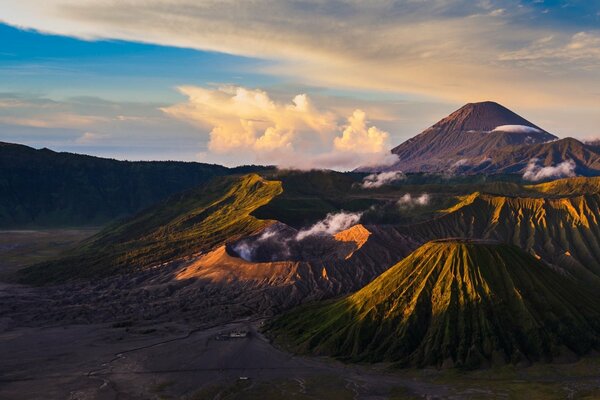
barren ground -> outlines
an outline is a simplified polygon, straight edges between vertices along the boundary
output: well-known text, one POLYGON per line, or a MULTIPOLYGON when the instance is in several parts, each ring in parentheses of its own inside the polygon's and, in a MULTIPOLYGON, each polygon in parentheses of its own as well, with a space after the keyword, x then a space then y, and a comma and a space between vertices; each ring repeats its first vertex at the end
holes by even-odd
MULTIPOLYGON (((152 270, 132 276, 112 278, 95 282, 36 288, 6 282, 0 285, 0 399, 273 399, 370 399, 439 398, 462 399, 511 398, 542 399, 600 399, 600 357, 594 355, 570 364, 537 365, 525 368, 508 367, 471 372, 426 370, 388 370, 385 365, 346 365, 330 359, 292 355, 275 347, 259 332, 266 312, 255 305, 264 303, 254 300, 265 296, 248 288, 249 294, 214 287, 201 282, 172 283, 177 265, 164 270, 152 270), (247 330, 250 336, 240 339, 216 340, 217 335, 237 329, 247 330)), ((38 248, 41 255, 45 254, 39 238, 47 234, 33 231, 30 236, 20 232, 16 248, 38 248)), ((2 272, 11 273, 21 265, 18 256, 6 264, 7 241, 2 241, 4 246, 0 253, 2 272)), ((55 233, 48 245, 66 240, 55 233)), ((22 257, 31 256, 24 251, 22 257)))

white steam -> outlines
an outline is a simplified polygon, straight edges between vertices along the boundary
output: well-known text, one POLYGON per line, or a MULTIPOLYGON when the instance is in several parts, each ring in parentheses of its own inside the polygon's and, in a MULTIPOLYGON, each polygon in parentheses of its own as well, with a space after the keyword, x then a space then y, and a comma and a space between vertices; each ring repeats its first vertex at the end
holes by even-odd
POLYGON ((233 250, 238 254, 238 256, 246 261, 252 262, 254 259, 256 248, 258 247, 257 244, 271 239, 277 236, 277 231, 269 227, 254 241, 245 241, 247 240, 240 241, 233 246, 233 250))
POLYGON ((539 133, 543 132, 539 129, 533 127, 522 125, 503 125, 495 128, 490 132, 499 132, 518 133, 522 133, 526 134, 533 133, 539 133))
POLYGON ((389 172, 385 172, 373 174, 364 177, 361 186, 362 188, 369 189, 378 188, 391 183, 405 179, 406 175, 400 171, 391 171, 389 172))
POLYGON ((307 237, 317 235, 332 235, 349 228, 359 222, 359 221, 363 213, 350 213, 342 211, 338 213, 330 213, 322 220, 316 223, 309 228, 301 230, 297 233, 296 238, 297 240, 301 240, 307 237))
POLYGON ((469 165, 469 159, 463 158, 464 159, 460 159, 454 163, 451 167, 452 169, 458 168, 462 166, 469 165))
POLYGON ((543 167, 537 164, 539 160, 536 158, 532 158, 529 162, 524 172, 523 177, 526 180, 533 181, 537 181, 548 178, 553 178, 572 177, 576 175, 575 173, 576 163, 572 160, 563 161, 555 166, 551 166, 543 167))
POLYGON ((413 197, 410 193, 407 193, 398 200, 397 204, 402 207, 406 207, 423 206, 428 205, 430 201, 430 194, 424 193, 417 197, 413 197))
POLYGON ((234 251, 238 254, 238 256, 246 261, 253 261, 254 246, 251 245, 245 242, 239 242, 233 247, 234 251))

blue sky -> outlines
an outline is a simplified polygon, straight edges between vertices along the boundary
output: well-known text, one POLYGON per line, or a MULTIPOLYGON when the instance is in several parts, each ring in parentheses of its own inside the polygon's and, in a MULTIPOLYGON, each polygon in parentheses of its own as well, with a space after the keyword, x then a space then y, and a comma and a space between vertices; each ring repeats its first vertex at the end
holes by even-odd
POLYGON ((310 157, 316 159, 367 159, 414 135, 468 101, 496 100, 559 136, 591 138, 600 135, 600 1, 394 0, 364 3, 348 0, 299 2, 258 0, 251 3, 178 0, 137 2, 89 0, 81 3, 62 0, 8 2, 0 0, 4 10, 0 20, 0 140, 124 159, 178 159, 227 163, 274 162, 310 157), (365 141, 371 131, 382 144, 374 147, 365 141))
POLYGON ((220 53, 115 40, 86 41, 68 37, 44 34, 31 30, 23 30, 0 23, 0 35, 3 43, 0 54, 0 79, 4 91, 50 95, 54 97, 87 96, 100 95, 107 100, 122 101, 137 101, 141 98, 151 101, 160 102, 176 101, 179 97, 176 92, 168 89, 181 84, 207 85, 216 82, 242 82, 254 86, 270 85, 276 82, 276 78, 254 73, 265 61, 220 53))

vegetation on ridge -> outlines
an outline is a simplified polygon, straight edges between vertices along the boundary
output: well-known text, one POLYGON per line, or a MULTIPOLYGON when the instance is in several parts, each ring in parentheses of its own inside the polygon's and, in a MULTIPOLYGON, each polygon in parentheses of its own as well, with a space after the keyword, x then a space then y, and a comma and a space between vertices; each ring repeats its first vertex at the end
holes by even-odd
POLYGON ((123 218, 161 201, 175 193, 197 187, 215 177, 266 169, 263 167, 243 167, 231 169, 222 166, 190 162, 130 162, 69 153, 60 153, 45 149, 37 150, 26 146, 0 142, 0 228, 101 226, 117 218, 123 218))
POLYGON ((301 307, 274 320, 268 327, 277 340, 289 344, 296 350, 331 355, 347 361, 394 362, 400 366, 426 366, 475 368, 483 365, 537 361, 548 361, 573 354, 583 354, 600 345, 600 300, 596 294, 578 286, 571 280, 512 245, 451 240, 427 243, 365 287, 354 294, 333 302, 313 304, 301 307))
POLYGON ((126 221, 113 224, 85 242, 78 248, 55 260, 35 265, 24 270, 21 277, 24 281, 38 283, 104 275, 138 269, 184 256, 208 250, 220 244, 253 233, 270 222, 251 217, 250 213, 282 192, 281 183, 277 181, 266 181, 254 173, 241 177, 223 177, 215 180, 206 186, 173 196, 164 202, 140 213, 126 221))

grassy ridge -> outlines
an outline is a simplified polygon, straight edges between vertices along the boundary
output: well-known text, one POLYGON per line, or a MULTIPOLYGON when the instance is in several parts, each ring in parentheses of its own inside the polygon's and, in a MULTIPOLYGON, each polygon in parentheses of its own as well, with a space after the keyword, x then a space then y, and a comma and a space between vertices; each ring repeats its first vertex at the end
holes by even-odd
MULTIPOLYGON (((565 197, 511 197, 474 193, 446 211, 445 215, 426 222, 398 228, 401 232, 405 232, 423 241, 448 237, 466 237, 498 240, 511 243, 553 264, 560 265, 584 280, 597 280, 600 275, 600 229, 598 225, 600 218, 600 193, 565 197)), ((554 193, 561 192, 555 187, 554 193)), ((570 185, 566 185, 565 190, 569 190, 570 185)), ((546 185, 537 188, 544 189, 546 185)))
POLYGON ((112 225, 87 241, 79 248, 56 260, 36 265, 24 270, 22 277, 25 282, 42 283, 77 278, 97 276, 144 267, 176 258, 210 249, 217 245, 252 233, 269 222, 252 217, 250 213, 282 192, 281 183, 276 181, 266 181, 254 173, 241 177, 225 177, 214 180, 211 184, 172 197, 163 203, 149 209, 126 221, 112 225))
POLYGON ((543 360, 548 361, 571 352, 582 354, 600 345, 600 301, 596 295, 579 288, 571 281, 512 245, 449 242, 429 242, 355 294, 327 304, 315 304, 299 308, 273 321, 269 328, 277 339, 290 343, 298 350, 331 355, 349 361, 390 361, 402 366, 453 366, 471 368, 489 364, 543 360))

